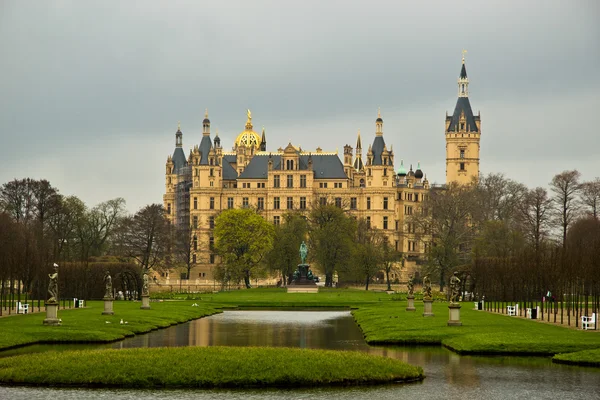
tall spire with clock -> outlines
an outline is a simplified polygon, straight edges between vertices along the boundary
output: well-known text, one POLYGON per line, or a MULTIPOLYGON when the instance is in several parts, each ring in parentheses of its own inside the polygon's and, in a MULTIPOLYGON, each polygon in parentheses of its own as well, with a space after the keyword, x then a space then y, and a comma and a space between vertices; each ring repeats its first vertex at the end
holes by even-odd
POLYGON ((470 105, 468 88, 469 84, 465 63, 465 58, 466 50, 462 51, 462 62, 460 74, 458 80, 458 99, 452 116, 446 113, 445 133, 446 141, 446 183, 457 182, 461 184, 467 184, 479 178, 479 165, 480 161, 479 157, 480 149, 481 126, 480 113, 474 115, 470 105))

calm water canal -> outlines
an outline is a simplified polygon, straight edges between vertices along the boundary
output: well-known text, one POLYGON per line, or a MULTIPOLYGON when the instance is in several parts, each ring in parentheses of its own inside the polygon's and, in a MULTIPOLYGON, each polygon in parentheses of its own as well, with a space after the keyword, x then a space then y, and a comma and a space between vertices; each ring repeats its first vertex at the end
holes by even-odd
POLYGON ((0 387, 0 399, 32 400, 43 399, 209 399, 352 399, 375 398, 379 400, 404 398, 443 399, 600 399, 600 369, 553 365, 549 358, 529 357, 482 357, 460 356, 439 347, 373 347, 366 344, 349 311, 227 311, 221 314, 142 335, 113 344, 97 346, 31 346, 10 352, 2 352, 0 356, 52 349, 60 350, 87 347, 111 347, 115 348, 181 346, 262 346, 314 348, 361 351, 399 359, 423 367, 427 377, 422 383, 373 387, 287 390, 147 390, 105 390, 29 388, 0 387))

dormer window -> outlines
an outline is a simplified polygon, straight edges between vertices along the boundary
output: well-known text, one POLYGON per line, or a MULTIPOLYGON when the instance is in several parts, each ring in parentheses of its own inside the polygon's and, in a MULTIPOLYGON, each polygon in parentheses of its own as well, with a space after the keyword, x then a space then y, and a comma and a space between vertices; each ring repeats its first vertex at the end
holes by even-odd
POLYGON ((460 130, 463 131, 464 131, 465 127, 465 123, 463 122, 461 122, 460 125, 460 130))

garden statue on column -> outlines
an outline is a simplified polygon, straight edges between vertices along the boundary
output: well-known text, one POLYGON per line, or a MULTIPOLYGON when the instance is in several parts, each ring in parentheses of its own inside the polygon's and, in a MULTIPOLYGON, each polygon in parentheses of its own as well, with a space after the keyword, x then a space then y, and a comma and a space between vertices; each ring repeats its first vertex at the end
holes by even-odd
POLYGON ((460 311, 461 305, 458 303, 460 290, 460 285, 461 281, 458 277, 458 272, 454 272, 454 273, 450 280, 449 288, 450 292, 449 315, 448 326, 461 326, 462 324, 460 320, 460 311))
POLYGON ((426 299, 431 300, 432 298, 431 286, 431 282, 428 274, 423 279, 423 298, 426 299))
POLYGON ((104 315, 114 315, 113 306, 113 299, 114 301, 113 292, 112 279, 108 270, 106 270, 104 278, 105 286, 105 294, 103 299, 104 301, 104 311, 101 313, 104 315))
POLYGON ((107 299, 112 299, 113 297, 113 292, 112 279, 108 270, 106 270, 104 279, 105 285, 105 293, 104 298, 107 299))
POLYGON ((54 263, 53 265, 54 271, 53 273, 49 274, 49 279, 50 277, 48 288, 48 298, 46 302, 48 304, 58 303, 58 264, 54 263))
POLYGON ((411 296, 414 294, 414 282, 412 274, 408 276, 409 277, 407 285, 408 291, 408 295, 411 296))
POLYGON ((431 282, 428 274, 423 279, 423 302, 424 308, 423 317, 433 317, 434 315, 432 307, 433 300, 431 290, 431 282))
POLYGON ((460 287, 461 280, 458 277, 458 273, 456 270, 450 280, 450 303, 457 303, 458 299, 459 299, 460 287))
POLYGON ((148 283, 149 285, 148 275, 148 271, 146 270, 145 269, 142 278, 143 278, 142 295, 143 296, 148 296, 149 294, 149 290, 148 283))
POLYGON ((49 278, 48 291, 48 298, 45 303, 46 311, 46 317, 43 321, 44 325, 56 326, 61 325, 61 321, 57 316, 59 304, 58 283, 58 264, 54 263, 53 266, 54 272, 48 275, 50 279, 49 278))

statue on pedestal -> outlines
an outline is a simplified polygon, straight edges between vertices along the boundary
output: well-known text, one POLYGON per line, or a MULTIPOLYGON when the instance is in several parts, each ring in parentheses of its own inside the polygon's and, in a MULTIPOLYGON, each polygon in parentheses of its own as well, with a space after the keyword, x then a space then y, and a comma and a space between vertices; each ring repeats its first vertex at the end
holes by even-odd
POLYGON ((411 296, 414 294, 414 283, 413 276, 412 273, 409 277, 407 284, 408 291, 408 295, 411 296))
POLYGON ((112 279, 108 270, 107 271, 106 269, 104 278, 105 286, 105 293, 104 298, 108 299, 113 297, 113 292, 112 279))
POLYGON ((305 264, 306 263, 307 253, 308 252, 307 247, 304 241, 302 241, 299 251, 301 260, 301 264, 305 264))
POLYGON ((58 303, 58 264, 54 263, 53 265, 54 271, 53 273, 49 274, 50 281, 48 287, 48 298, 45 303, 58 303))
POLYGON ((149 270, 145 269, 142 276, 143 283, 142 288, 142 296, 148 296, 149 294, 149 284, 148 271, 149 270))
POLYGON ((456 270, 450 280, 450 303, 455 303, 459 300, 460 286, 461 281, 458 277, 458 273, 456 270))
POLYGON ((431 282, 428 274, 423 279, 423 298, 427 300, 431 300, 432 299, 431 286, 431 282))

